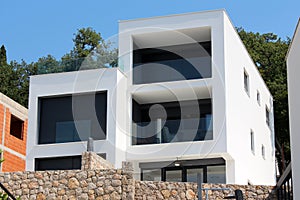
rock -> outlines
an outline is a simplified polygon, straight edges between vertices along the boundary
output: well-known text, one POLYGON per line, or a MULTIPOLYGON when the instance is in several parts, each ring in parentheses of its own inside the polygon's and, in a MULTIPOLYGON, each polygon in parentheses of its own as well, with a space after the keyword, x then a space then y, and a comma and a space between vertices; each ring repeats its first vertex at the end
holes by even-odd
POLYGON ((68 187, 71 189, 75 189, 79 187, 79 183, 77 179, 75 178, 70 178, 68 182, 68 187))
POLYGON ((186 197, 188 200, 193 199, 195 199, 196 195, 194 191, 190 189, 189 188, 186 192, 186 197))
POLYGON ((170 196, 170 191, 168 190, 162 190, 161 192, 164 197, 165 198, 169 198, 170 196))
POLYGON ((45 200, 46 198, 46 196, 44 194, 40 193, 36 196, 36 199, 39 200, 45 200))

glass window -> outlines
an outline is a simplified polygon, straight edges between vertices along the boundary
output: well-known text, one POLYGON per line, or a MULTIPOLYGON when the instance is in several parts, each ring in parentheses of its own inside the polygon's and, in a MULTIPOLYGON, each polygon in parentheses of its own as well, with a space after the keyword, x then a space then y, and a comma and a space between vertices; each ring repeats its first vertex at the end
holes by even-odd
POLYGON ((270 113, 268 107, 266 107, 266 122, 269 127, 270 127, 270 113))
POLYGON ((265 148, 263 144, 262 146, 262 156, 264 160, 265 158, 265 148))
POLYGON ((249 94, 249 78, 248 74, 244 69, 244 87, 245 91, 249 94))
POLYGON ((207 182, 210 183, 226 183, 226 167, 224 166, 207 166, 207 182))
POLYGON ((260 106, 260 93, 261 92, 257 91, 257 102, 260 106))
POLYGON ((38 143, 41 144, 60 143, 82 141, 86 141, 90 136, 95 140, 102 140, 106 138, 106 126, 107 104, 107 92, 98 92, 96 93, 81 94, 53 97, 45 97, 39 98, 39 138, 38 143))
POLYGON ((36 158, 35 161, 35 169, 36 171, 53 170, 66 170, 77 169, 81 169, 81 156, 70 156, 66 157, 62 157, 44 158, 36 158))
POLYGON ((198 178, 198 174, 200 175, 201 181, 202 182, 204 182, 203 169, 204 168, 196 168, 192 169, 187 169, 187 182, 197 182, 198 178))
POLYGON ((18 118, 13 115, 11 115, 10 130, 10 134, 20 139, 23 139, 23 133, 24 121, 22 121, 22 120, 18 118))
POLYGON ((250 132, 251 142, 251 150, 254 155, 255 152, 255 148, 254 139, 254 135, 253 131, 250 132))
POLYGON ((169 182, 182 182, 182 170, 167 170, 166 173, 166 181, 169 182))
POLYGON ((161 169, 148 169, 146 170, 142 170, 143 176, 143 180, 146 181, 161 181, 161 169))
POLYGON ((140 84, 171 81, 185 80, 196 79, 209 78, 212 76, 211 67, 211 41, 207 42, 203 42, 191 44, 186 44, 167 46, 156 48, 145 48, 139 49, 134 43, 133 60, 133 84, 140 84))

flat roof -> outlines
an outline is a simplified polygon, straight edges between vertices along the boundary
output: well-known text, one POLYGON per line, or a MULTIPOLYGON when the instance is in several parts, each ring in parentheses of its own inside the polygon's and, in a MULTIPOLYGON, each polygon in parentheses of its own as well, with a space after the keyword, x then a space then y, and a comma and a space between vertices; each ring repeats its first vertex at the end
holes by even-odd
POLYGON ((117 22, 122 23, 137 21, 149 20, 161 18, 165 18, 181 16, 190 15, 201 14, 213 12, 225 12, 226 14, 226 11, 223 7, 222 9, 210 10, 203 11, 191 12, 186 13, 174 14, 159 16, 148 17, 142 18, 130 19, 124 20, 120 20, 117 22))

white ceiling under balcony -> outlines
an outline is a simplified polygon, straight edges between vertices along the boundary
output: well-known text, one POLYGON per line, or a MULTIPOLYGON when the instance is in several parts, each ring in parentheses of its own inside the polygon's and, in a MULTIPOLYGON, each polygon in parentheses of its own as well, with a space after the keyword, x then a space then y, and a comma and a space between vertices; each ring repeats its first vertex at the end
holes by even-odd
POLYGON ((149 33, 139 34, 133 35, 133 41, 137 48, 149 48, 167 46, 185 44, 196 43, 200 42, 211 41, 211 27, 201 27, 199 28, 186 29, 174 30, 165 30, 157 31, 149 33))
POLYGON ((130 92, 134 100, 141 104, 152 103, 164 102, 181 101, 199 99, 208 99, 212 98, 211 83, 211 79, 209 78, 207 79, 185 80, 181 81, 167 82, 147 84, 133 85, 130 92))

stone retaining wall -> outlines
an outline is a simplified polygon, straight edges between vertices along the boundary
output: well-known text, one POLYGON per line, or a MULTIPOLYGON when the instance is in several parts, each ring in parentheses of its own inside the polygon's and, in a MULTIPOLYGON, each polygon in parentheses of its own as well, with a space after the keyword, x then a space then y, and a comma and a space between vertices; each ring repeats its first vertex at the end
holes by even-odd
POLYGON ((100 156, 93 152, 84 152, 83 154, 82 152, 82 157, 81 170, 85 170, 102 169, 114 169, 114 167, 111 163, 104 159, 100 156))
MULTIPOLYGON (((141 200, 170 199, 197 200, 197 183, 138 181, 133 179, 133 172, 132 163, 128 162, 123 163, 122 170, 113 168, 111 164, 93 152, 86 152, 82 154, 82 170, 65 170, 51 171, 29 172, 22 172, 0 173, 0 182, 16 196, 24 200, 46 200, 68 200, 66 199, 75 200, 75 199, 82 200, 92 199, 101 200, 141 200)), ((265 186, 246 186, 218 184, 203 184, 202 188, 230 188, 230 190, 221 191, 215 190, 208 190, 208 195, 209 199, 222 199, 226 196, 230 196, 234 190, 238 189, 243 190, 244 198, 249 200, 260 199, 277 199, 273 187, 265 186)), ((205 199, 205 193, 203 192, 203 199, 205 199)))
MULTIPOLYGON (((135 199, 140 200, 172 199, 179 199, 196 200, 198 199, 197 190, 198 187, 196 183, 189 183, 167 182, 163 182, 141 181, 135 181, 135 199)), ((233 196, 235 190, 240 189, 243 193, 244 199, 249 200, 265 200, 263 199, 272 200, 277 200, 275 191, 273 186, 261 186, 239 185, 217 184, 202 184, 202 188, 219 188, 217 189, 226 188, 230 190, 207 190, 208 199, 214 200, 218 199, 222 199, 227 196, 233 196)), ((202 194, 203 199, 205 199, 206 193, 204 190, 202 194)))

